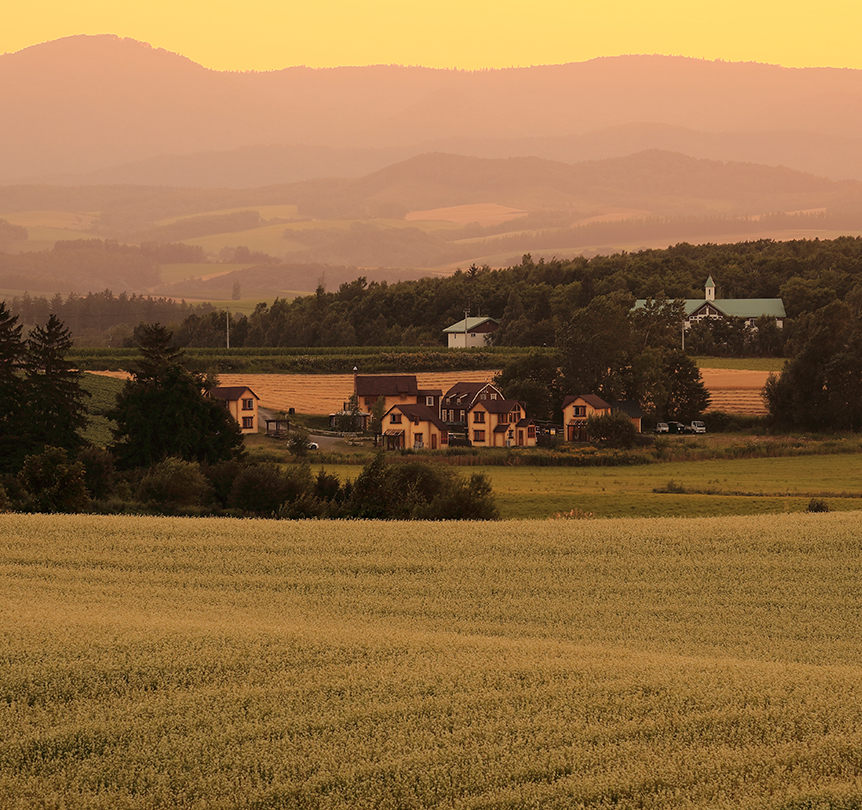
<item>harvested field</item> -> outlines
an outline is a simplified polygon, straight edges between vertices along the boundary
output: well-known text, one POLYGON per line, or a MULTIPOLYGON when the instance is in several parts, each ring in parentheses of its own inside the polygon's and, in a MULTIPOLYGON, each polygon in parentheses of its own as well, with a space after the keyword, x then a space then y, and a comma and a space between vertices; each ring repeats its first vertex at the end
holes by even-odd
POLYGON ((770 372, 732 369, 715 369, 707 368, 701 370, 703 380, 711 396, 710 409, 730 413, 750 415, 765 415, 767 411, 761 394, 770 372))
MULTIPOLYGON (((340 410, 353 390, 353 376, 348 374, 219 374, 219 383, 223 386, 249 386, 260 398, 260 405, 265 408, 287 411, 292 406, 298 413, 313 414, 327 414, 340 410)), ((427 373, 416 374, 420 389, 440 389, 444 392, 458 381, 479 382, 491 381, 498 370, 427 373)), ((127 376, 125 372, 91 372, 104 375, 123 378, 127 376)))
MULTIPOLYGON (((292 406, 298 413, 326 414, 339 410, 353 390, 352 375, 308 374, 220 374, 220 384, 226 386, 249 386, 260 398, 262 407, 285 411, 292 406)), ((767 413, 760 394, 769 372, 728 369, 701 369, 703 380, 712 397, 711 409, 740 414, 761 415, 767 413)), ((498 370, 487 370, 429 373, 417 373, 419 387, 427 389, 439 388, 444 392, 455 383, 461 381, 491 381, 498 370)), ((91 372, 116 377, 126 377, 125 372, 91 372)))

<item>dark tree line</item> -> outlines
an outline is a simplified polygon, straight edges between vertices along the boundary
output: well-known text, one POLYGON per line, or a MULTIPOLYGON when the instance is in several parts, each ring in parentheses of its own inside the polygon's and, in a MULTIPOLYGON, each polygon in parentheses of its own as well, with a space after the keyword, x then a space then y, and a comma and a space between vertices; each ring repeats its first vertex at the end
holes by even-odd
MULTIPOLYGON (((359 277, 329 292, 322 284, 313 295, 259 305, 252 314, 234 320, 232 346, 331 346, 442 345, 444 327, 464 318, 464 311, 502 319, 503 328, 494 336, 497 345, 546 346, 557 344, 574 312, 589 305, 594 298, 619 292, 633 299, 665 296, 669 298, 702 298, 705 279, 712 274, 719 288, 719 298, 783 298, 791 320, 833 301, 845 301, 862 294, 862 238, 843 237, 835 240, 776 242, 765 240, 727 245, 677 245, 671 248, 561 261, 534 262, 527 254, 519 265, 501 270, 473 267, 446 277, 432 277, 389 284, 359 277)), ((777 331, 768 325, 754 333, 734 323, 706 325, 695 330, 687 350, 692 353, 781 356, 789 330, 777 331)), ((179 338, 189 346, 223 346, 225 314, 195 313, 176 329, 179 338)), ((274 286, 278 280, 278 267, 269 269, 274 286)))
POLYGON ((70 294, 64 297, 58 293, 49 298, 45 296, 32 296, 28 293, 8 299, 6 303, 10 312, 19 318, 22 324, 31 325, 45 322, 51 313, 62 320, 79 346, 83 340, 101 338, 111 346, 131 346, 133 328, 142 323, 173 323, 180 322, 196 314, 204 314, 215 311, 211 304, 192 305, 169 298, 122 292, 115 295, 110 289, 99 292, 91 292, 86 295, 70 294))

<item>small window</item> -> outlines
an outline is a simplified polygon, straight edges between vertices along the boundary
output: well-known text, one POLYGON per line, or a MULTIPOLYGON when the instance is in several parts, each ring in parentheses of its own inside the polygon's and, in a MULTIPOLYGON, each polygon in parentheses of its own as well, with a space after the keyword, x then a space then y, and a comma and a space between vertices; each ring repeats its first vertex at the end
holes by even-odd
POLYGON ((440 443, 443 444, 448 444, 448 432, 443 431, 440 435, 440 443))
POLYGON ((242 410, 254 410, 254 399, 242 399, 242 410))
POLYGON ((390 416, 390 423, 397 424, 401 423, 402 419, 402 415, 399 413, 391 413, 390 416))
POLYGON ((586 416, 586 406, 574 406, 574 411, 573 415, 576 417, 581 417, 586 416))
POLYGON ((496 399, 497 401, 497 394, 495 393, 491 393, 490 398, 495 401, 496 399))
POLYGON ((430 407, 433 407, 435 403, 435 399, 434 396, 426 396, 426 405, 430 407))
POLYGON ((479 397, 480 400, 486 400, 488 397, 487 393, 483 392, 482 392, 479 397))
POLYGON ((527 430, 527 434, 528 438, 535 438, 536 434, 536 431, 535 426, 528 426, 527 430))
POLYGON ((253 429, 254 425, 254 421, 253 417, 242 417, 242 429, 253 429))
POLYGON ((474 430, 474 441, 479 442, 485 442, 485 430, 474 430))
POLYGON ((474 423, 485 423, 485 411, 474 411, 474 423))

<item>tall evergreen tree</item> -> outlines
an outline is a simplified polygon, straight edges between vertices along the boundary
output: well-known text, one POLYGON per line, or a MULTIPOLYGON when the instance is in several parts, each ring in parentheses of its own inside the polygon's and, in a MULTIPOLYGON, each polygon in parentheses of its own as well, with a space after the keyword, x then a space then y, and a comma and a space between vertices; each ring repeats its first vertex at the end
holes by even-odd
POLYGON ((219 400, 204 395, 216 382, 200 374, 192 373, 183 367, 181 354, 172 346, 172 333, 158 323, 137 328, 136 335, 143 358, 130 371, 132 376, 118 396, 116 407, 107 415, 117 422, 113 449, 121 466, 128 468, 149 466, 172 456, 187 461, 214 463, 240 457, 243 453, 242 434, 238 424, 219 400))
POLYGON ((4 302, 0 302, 0 472, 13 472, 18 470, 23 462, 26 449, 24 429, 27 412, 24 381, 21 372, 21 366, 26 347, 21 336, 22 327, 18 322, 18 317, 11 315, 4 302))
POLYGON ((65 357, 73 343, 70 332, 55 314, 50 314, 45 326, 34 326, 27 342, 24 366, 26 374, 26 396, 28 403, 27 431, 35 448, 40 450, 48 445, 74 451, 87 443, 78 432, 86 428, 88 421, 85 399, 91 395, 80 386, 81 373, 65 357))

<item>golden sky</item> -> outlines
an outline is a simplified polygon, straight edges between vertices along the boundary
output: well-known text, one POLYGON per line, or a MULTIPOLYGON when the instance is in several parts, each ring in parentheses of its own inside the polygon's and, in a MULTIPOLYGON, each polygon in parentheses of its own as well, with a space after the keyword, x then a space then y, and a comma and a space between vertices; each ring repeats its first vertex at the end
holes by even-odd
POLYGON ((5 8, 0 26, 0 53, 17 51, 34 44, 75 34, 114 33, 182 54, 207 67, 222 70, 269 70, 302 64, 318 68, 343 65, 398 64, 473 69, 565 63, 621 54, 656 53, 733 61, 753 61, 794 67, 819 66, 862 68, 859 32, 862 28, 862 3, 852 0, 591 0, 286 0, 79 0, 33 0, 5 8))

